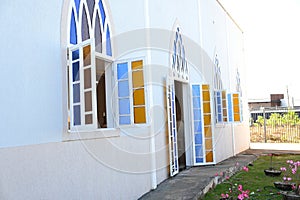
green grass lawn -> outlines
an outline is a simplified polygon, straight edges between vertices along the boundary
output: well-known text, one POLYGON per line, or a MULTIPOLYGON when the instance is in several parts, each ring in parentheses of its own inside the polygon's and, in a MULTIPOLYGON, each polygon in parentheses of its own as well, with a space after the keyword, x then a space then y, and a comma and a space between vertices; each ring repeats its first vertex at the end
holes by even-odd
MULTIPOLYGON (((230 178, 229 182, 230 181, 239 185, 241 184, 243 186, 243 190, 250 190, 251 196, 250 194, 250 199, 256 200, 281 200, 282 196, 279 194, 279 190, 275 188, 273 182, 282 180, 282 175, 278 177, 269 177, 264 174, 264 169, 268 169, 270 166, 270 156, 260 156, 253 164, 253 166, 248 166, 249 170, 248 172, 243 171, 239 172, 230 178)), ((209 200, 220 199, 222 193, 228 192, 231 185, 225 182, 224 183, 217 185, 217 187, 206 194, 203 200, 209 200)), ((277 156, 273 156, 273 168, 280 170, 280 166, 281 167, 286 165, 286 160, 292 160, 296 161, 300 160, 300 155, 279 155, 277 156)))

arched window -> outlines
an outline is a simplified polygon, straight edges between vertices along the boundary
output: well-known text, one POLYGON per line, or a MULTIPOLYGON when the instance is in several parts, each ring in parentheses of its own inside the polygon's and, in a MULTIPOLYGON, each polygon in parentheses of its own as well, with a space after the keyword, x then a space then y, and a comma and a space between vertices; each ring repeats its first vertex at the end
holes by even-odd
POLYGON ((111 99, 111 94, 105 91, 111 91, 111 84, 105 78, 112 75, 112 70, 109 66, 112 61, 112 51, 110 27, 109 18, 104 7, 102 0, 71 0, 70 7, 68 45, 68 57, 69 103, 69 126, 72 131, 89 130, 93 129, 110 127, 113 124, 110 119, 112 117, 112 113, 106 111, 110 109, 105 102, 111 99))
POLYGON ((69 44, 74 44, 72 45, 78 44, 85 41, 89 39, 95 39, 96 52, 104 54, 108 56, 112 56, 110 29, 110 24, 106 14, 102 0, 87 0, 72 0, 71 5, 70 27, 69 44))
POLYGON ((187 81, 188 79, 188 67, 187 62, 185 56, 185 48, 184 48, 182 36, 179 27, 176 28, 176 29, 174 41, 173 46, 172 58, 171 60, 172 66, 173 76, 175 79, 179 79, 183 81, 187 81))
POLYGON ((219 60, 217 54, 215 55, 214 66, 214 70, 215 74, 214 79, 214 89, 217 90, 221 90, 223 89, 223 85, 221 77, 221 70, 219 60))
POLYGON ((215 113, 216 121, 217 123, 228 122, 227 103, 227 97, 226 90, 223 89, 223 85, 221 77, 221 70, 219 60, 217 54, 215 55, 214 66, 214 88, 215 108, 215 113))

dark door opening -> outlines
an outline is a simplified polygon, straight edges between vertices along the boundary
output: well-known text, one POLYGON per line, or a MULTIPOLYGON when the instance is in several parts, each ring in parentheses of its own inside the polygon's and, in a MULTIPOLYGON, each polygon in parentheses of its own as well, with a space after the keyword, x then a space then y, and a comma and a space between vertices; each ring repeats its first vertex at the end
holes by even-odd
POLYGON ((183 95, 183 86, 181 82, 175 81, 175 93, 176 113, 176 118, 177 136, 178 154, 179 171, 186 169, 186 159, 185 140, 184 116, 183 95))
POLYGON ((96 60, 96 70, 97 88, 97 108, 98 124, 98 128, 107 128, 107 122, 106 103, 106 93, 105 74, 105 63, 103 60, 97 59, 96 60))

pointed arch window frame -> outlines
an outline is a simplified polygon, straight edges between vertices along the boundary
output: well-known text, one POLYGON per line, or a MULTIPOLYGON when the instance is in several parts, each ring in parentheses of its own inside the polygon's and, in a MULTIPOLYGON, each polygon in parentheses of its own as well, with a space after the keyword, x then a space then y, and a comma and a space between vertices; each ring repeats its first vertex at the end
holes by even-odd
MULTIPOLYGON (((96 58, 104 61, 107 63, 111 63, 114 61, 113 54, 113 48, 111 37, 111 32, 109 19, 109 15, 105 14, 105 7, 101 0, 94 0, 93 13, 90 13, 91 9, 88 8, 87 0, 72 0, 72 1, 69 7, 69 13, 68 18, 69 22, 68 29, 69 33, 67 38, 68 54, 68 60, 69 76, 68 80, 72 80, 72 69, 73 71, 72 62, 72 55, 73 49, 82 46, 90 45, 92 51, 90 55, 92 60, 91 64, 91 68, 92 84, 97 81, 94 80, 96 76, 96 58), (100 23, 98 25, 100 32, 100 38, 98 45, 101 45, 100 52, 96 50, 96 37, 95 31, 96 23, 100 23), (84 11, 86 14, 86 28, 88 33, 88 38, 82 38, 83 26, 82 24, 83 20, 83 15, 84 11), (103 14, 105 15, 103 18, 103 14)), ((73 102, 73 88, 74 84, 69 84, 69 113, 70 131, 83 131, 99 129, 97 124, 89 125, 83 123, 77 124, 78 120, 73 118, 75 117, 73 102)), ((96 114, 97 105, 95 104, 95 100, 97 93, 95 89, 92 89, 92 97, 93 101, 92 105, 93 119, 95 124, 97 114, 96 114)), ((84 117, 82 107, 85 105, 81 103, 81 121, 84 122, 83 117, 84 117)), ((80 88, 81 100, 82 103, 83 99, 84 89, 80 88)), ((79 79, 80 85, 84 85, 85 77, 79 79)), ((77 56, 81 56, 84 54, 81 53, 77 56)), ((78 59, 80 60, 84 59, 79 57, 78 59)), ((81 68, 79 70, 83 71, 81 68)))
POLYGON ((188 63, 186 59, 186 51, 183 42, 183 38, 180 27, 178 25, 174 31, 175 33, 173 37, 171 50, 170 62, 171 64, 171 76, 173 79, 185 82, 188 82, 189 80, 189 76, 188 63))
MULTIPOLYGON (((109 58, 114 56, 113 49, 113 42, 111 38, 111 32, 112 32, 111 28, 112 26, 110 22, 110 18, 106 11, 106 7, 102 0, 95 0, 95 3, 93 13, 91 14, 88 7, 87 0, 72 0, 70 4, 68 18, 70 22, 73 12, 74 14, 76 39, 76 43, 71 42, 70 34, 68 34, 68 40, 67 44, 70 46, 78 44, 84 42, 80 33, 82 32, 82 18, 83 10, 85 10, 87 14, 87 18, 89 37, 88 39, 92 39, 95 38, 95 31, 96 17, 98 17, 100 23, 101 41, 100 39, 101 48, 102 52, 96 52, 100 57, 99 53, 103 56, 109 58)), ((68 30, 71 30, 71 23, 69 22, 68 30)), ((96 47, 100 44, 95 43, 96 47)), ((114 58, 110 58, 111 61, 114 58)), ((94 41, 97 42, 97 40, 94 41)))
POLYGON ((213 71, 214 73, 214 80, 213 78, 214 84, 214 105, 215 111, 214 109, 215 115, 215 123, 219 124, 220 123, 228 123, 227 104, 227 93, 225 89, 223 89, 223 84, 221 74, 221 69, 219 63, 218 55, 219 54, 215 53, 213 65, 214 69, 213 71))

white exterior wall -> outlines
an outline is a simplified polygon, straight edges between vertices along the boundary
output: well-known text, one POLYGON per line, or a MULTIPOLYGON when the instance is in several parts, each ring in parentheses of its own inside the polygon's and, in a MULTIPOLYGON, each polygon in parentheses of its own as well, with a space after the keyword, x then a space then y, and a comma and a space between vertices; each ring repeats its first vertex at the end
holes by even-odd
MULTIPOLYGON (((116 129, 111 132, 118 137, 96 139, 79 141, 61 142, 68 138, 67 127, 66 67, 66 36, 69 32, 66 25, 69 21, 66 16, 68 7, 61 0, 50 4, 42 1, 33 1, 25 4, 20 1, 4 1, 0 17, 1 24, 6 27, 0 40, 4 47, 0 50, 3 57, 0 61, 1 71, 1 91, 5 91, 6 95, 1 102, 1 121, 5 123, 0 138, 0 170, 0 199, 111 199, 135 199, 151 189, 150 146, 149 141, 144 139, 149 137, 149 126, 137 129, 129 128, 120 130, 116 129), (10 17, 14 13, 18 13, 20 17, 10 17)), ((132 29, 144 27, 143 11, 144 5, 137 6, 142 1, 134 1, 135 7, 143 9, 134 16, 133 12, 126 12, 122 15, 113 15, 113 32, 114 36, 132 29), (137 19, 130 24, 123 26, 125 18, 137 19)), ((119 3, 115 1, 109 7, 115 14, 121 10, 119 3)), ((128 56, 146 56, 142 51, 137 54, 128 56)), ((102 135, 110 135, 110 131, 105 131, 102 135)), ((93 138, 96 134, 90 134, 89 138, 93 138)), ((85 137, 83 133, 77 137, 85 137)), ((133 9, 128 3, 129 10, 133 9)), ((125 50, 132 47, 126 46, 125 50)), ((122 51, 122 47, 117 49, 122 51)))
MULTIPOLYGON (((221 71, 221 77, 224 89, 228 92, 236 92, 236 73, 238 68, 242 84, 242 88, 245 88, 245 72, 244 65, 245 67, 243 51, 243 33, 224 11, 217 1, 209 1, 201 0, 201 21, 202 29, 201 27, 203 48, 206 54, 211 59, 209 60, 204 59, 204 65, 207 66, 203 73, 206 79, 213 86, 213 79, 214 75, 209 67, 213 67, 214 58, 216 54, 218 58, 221 71)), ((216 162, 219 162, 244 150, 249 148, 250 142, 250 136, 248 122, 248 116, 245 115, 248 111, 246 103, 246 92, 244 92, 242 97, 243 101, 243 122, 241 123, 217 124, 214 129, 215 139, 216 162)))
MULTIPOLYGON (((136 199, 153 188, 153 184, 157 184, 169 177, 169 155, 165 105, 166 100, 165 91, 166 76, 170 63, 170 51, 173 45, 174 29, 178 24, 182 34, 190 70, 190 83, 213 83, 213 61, 216 51, 222 68, 222 79, 226 89, 234 90, 235 72, 236 65, 243 67, 240 57, 242 44, 231 46, 238 38, 242 39, 241 33, 215 1, 201 0, 199 4, 197 0, 182 1, 167 0, 163 1, 155 0, 130 0, 123 3, 113 0, 105 0, 111 20, 116 60, 135 58, 143 58, 145 62, 146 81, 147 113, 148 125, 105 131, 104 135, 110 135, 112 131, 114 137, 64 142, 68 135, 67 131, 66 60, 66 36, 69 32, 65 26, 68 21, 66 14, 69 0, 56 0, 49 3, 42 1, 32 1, 25 4, 19 0, 12 1, 4 0, 0 15, 0 23, 6 30, 1 32, 0 43, 4 45, 0 52, 3 57, 0 61, 1 74, 0 88, 4 93, 0 106, 1 114, 0 120, 4 125, 0 137, 0 199, 136 199), (149 139, 155 135, 154 149, 149 139), (152 163, 156 166, 156 174, 152 174, 152 163), (13 13, 18 13, 18 17, 10 17, 13 13), (151 27, 151 31, 143 30, 147 26, 151 27), (149 44, 156 49, 146 49, 149 44), (151 152, 155 151, 155 157, 151 152)), ((215 126, 216 162, 219 162, 233 155, 233 146, 236 153, 249 147, 247 124, 215 126), (235 139, 231 138, 234 129, 235 139)), ((241 80, 244 72, 241 67, 241 80)), ((247 114, 244 108, 244 120, 247 114)))
MULTIPOLYGON (((58 143, 54 143, 1 149, 0 154, 1 163, 0 166, 0 199, 5 200, 13 199, 15 200, 30 199, 34 200, 45 199, 136 199, 144 193, 150 190, 150 179, 142 173, 135 173, 134 170, 141 170, 143 163, 149 162, 146 157, 141 155, 131 159, 132 153, 128 156, 122 151, 112 147, 108 142, 122 142, 118 139, 104 140, 94 140, 58 143), (108 163, 108 160, 118 163, 108 163), (115 166, 115 164, 119 164, 119 168, 115 166), (123 157, 128 157, 125 161, 123 157), (127 169, 122 166, 127 166, 127 169), (109 154, 103 152, 110 152, 109 154)), ((136 142, 127 140, 128 145, 136 145, 136 142)))
POLYGON ((0 53, 1 57, 0 62, 1 73, 0 78, 0 90, 2 94, 0 106, 1 113, 0 118, 2 131, 1 129, 0 147, 16 146, 50 142, 56 142, 61 140, 62 130, 62 81, 61 66, 60 35, 61 11, 62 0, 55 0, 50 3, 45 1, 32 1, 24 3, 20 0, 13 1, 5 0, 1 2, 0 24, 2 25, 1 32, 0 43, 2 46, 0 53))

